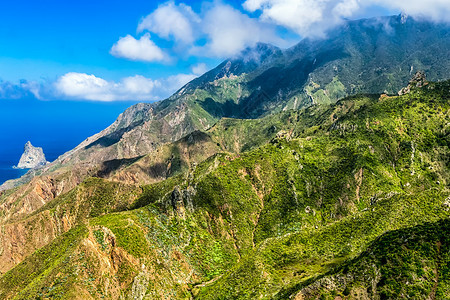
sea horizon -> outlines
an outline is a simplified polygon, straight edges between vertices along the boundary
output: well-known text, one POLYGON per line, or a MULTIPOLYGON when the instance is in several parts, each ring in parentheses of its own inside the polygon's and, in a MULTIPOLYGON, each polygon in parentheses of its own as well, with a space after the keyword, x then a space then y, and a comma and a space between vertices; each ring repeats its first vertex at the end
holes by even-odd
POLYGON ((109 103, 90 101, 40 101, 36 99, 20 100, 8 100, 2 99, 3 108, 0 112, 0 125, 3 129, 0 133, 0 185, 8 180, 18 178, 25 174, 27 170, 13 169, 13 165, 17 165, 24 150, 24 146, 27 141, 31 142, 33 146, 42 148, 48 162, 52 162, 61 155, 77 146, 88 137, 97 133, 111 125, 124 110, 137 102, 125 101, 109 103))

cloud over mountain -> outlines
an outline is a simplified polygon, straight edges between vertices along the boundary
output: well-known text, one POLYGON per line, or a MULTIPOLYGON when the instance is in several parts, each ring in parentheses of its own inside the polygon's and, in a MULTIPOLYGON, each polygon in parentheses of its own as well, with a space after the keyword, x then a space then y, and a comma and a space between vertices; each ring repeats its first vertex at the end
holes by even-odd
POLYGON ((196 49, 193 53, 198 55, 206 50, 207 54, 213 56, 224 57, 236 55, 244 49, 255 45, 260 42, 279 44, 283 41, 278 37, 274 26, 262 23, 244 14, 228 5, 219 4, 214 6, 206 12, 202 22, 203 33, 207 38, 207 42, 205 46, 196 49))
POLYGON ((450 6, 448 0, 432 0, 428 1, 416 0, 407 1, 399 0, 369 0, 365 1, 357 0, 323 0, 319 1, 315 0, 247 0, 242 4, 246 10, 253 13, 256 12, 261 12, 259 19, 265 22, 270 22, 287 28, 295 32, 304 37, 324 35, 325 31, 341 23, 344 19, 349 18, 369 7, 374 5, 383 7, 389 9, 395 9, 415 17, 430 19, 434 21, 450 22, 450 6))
POLYGON ((407 1, 401 0, 370 0, 373 4, 380 5, 386 7, 400 10, 403 12, 412 16, 429 19, 433 21, 440 22, 450 22, 450 2, 447 0, 429 0, 425 1, 421 0, 411 0, 407 1))
POLYGON ((428 1, 418 0, 405 1, 395 0, 369 0, 365 1, 357 0, 247 0, 242 3, 242 7, 234 7, 221 1, 204 2, 200 10, 196 11, 189 5, 182 3, 177 4, 173 1, 164 3, 142 19, 137 26, 137 34, 145 33, 138 41, 130 35, 119 40, 113 47, 111 53, 119 57, 135 60, 152 61, 164 61, 164 55, 157 45, 150 41, 149 33, 169 42, 173 47, 167 51, 172 51, 175 56, 217 57, 224 58, 235 55, 247 47, 251 47, 260 42, 271 43, 281 47, 291 45, 291 42, 282 38, 280 32, 286 31, 301 37, 325 37, 328 30, 372 7, 381 7, 386 9, 405 13, 414 17, 446 22, 450 22, 450 6, 447 0, 432 0, 428 1))
POLYGON ((229 5, 218 1, 204 6, 201 12, 195 12, 190 6, 182 3, 178 4, 170 1, 161 5, 154 11, 142 19, 137 26, 137 34, 145 33, 138 41, 130 35, 120 39, 111 50, 112 55, 133 60, 154 61, 161 61, 165 58, 162 53, 158 52, 157 46, 150 40, 150 34, 154 35, 173 44, 172 51, 176 52, 176 56, 218 57, 223 58, 235 55, 247 47, 251 47, 260 42, 272 43, 278 45, 287 44, 277 34, 275 24, 264 23, 229 5), (148 51, 150 58, 145 57, 148 51))
POLYGON ((359 9, 359 1, 355 0, 324 0, 320 1, 310 0, 247 0, 243 5, 249 12, 261 11, 260 20, 277 24, 292 30, 302 36, 321 35, 327 29, 333 27, 340 22, 344 18, 349 17, 359 9))

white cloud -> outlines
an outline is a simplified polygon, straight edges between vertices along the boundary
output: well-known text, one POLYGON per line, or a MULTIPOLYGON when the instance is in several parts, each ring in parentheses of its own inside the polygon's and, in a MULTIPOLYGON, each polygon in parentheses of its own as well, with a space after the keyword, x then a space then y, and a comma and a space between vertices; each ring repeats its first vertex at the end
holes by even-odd
POLYGON ((334 26, 341 22, 343 18, 349 17, 358 11, 360 7, 359 0, 247 0, 243 5, 248 11, 253 12, 260 10, 262 13, 260 18, 264 21, 269 21, 292 30, 302 36, 319 36, 323 34, 325 30, 334 26))
POLYGON ((161 5, 153 12, 142 19, 137 28, 138 33, 148 31, 138 40, 129 35, 119 40, 111 50, 111 54, 120 57, 134 60, 155 61, 165 60, 164 53, 150 39, 150 33, 174 42, 174 47, 170 51, 176 52, 178 56, 188 55, 214 57, 219 57, 223 58, 235 55, 246 48, 253 46, 260 42, 265 42, 281 45, 284 41, 276 35, 276 25, 260 22, 257 18, 253 18, 229 5, 223 4, 219 1, 203 6, 202 12, 198 14, 194 12, 190 6, 181 3, 177 5, 172 0, 161 5))
POLYGON ((167 59, 166 55, 164 53, 150 38, 150 34, 146 32, 138 41, 130 35, 120 38, 118 42, 111 47, 110 53, 115 56, 137 61, 163 61, 167 59))
POLYGON ((333 11, 332 13, 339 18, 345 17, 349 17, 351 16, 360 9, 359 0, 346 0, 348 1, 343 1, 338 3, 334 6, 333 11))
POLYGON ((16 99, 33 97, 37 99, 42 99, 40 94, 42 87, 39 83, 34 81, 20 80, 19 83, 14 83, 7 81, 0 81, 0 99, 16 99))
POLYGON ((373 4, 377 4, 387 8, 393 9, 397 9, 403 12, 412 16, 425 18, 430 19, 434 21, 441 22, 450 22, 450 4, 449 0, 410 0, 406 1, 402 0, 370 0, 373 4))
POLYGON ((408 14, 414 17, 422 17, 436 21, 450 21, 450 5, 449 0, 411 0, 407 1, 401 0, 368 0, 364 1, 360 0, 246 0, 242 6, 249 12, 261 11, 260 21, 270 22, 287 28, 295 32, 304 37, 315 36, 322 36, 326 30, 331 28, 342 22, 345 18, 349 18, 371 5, 377 5, 385 8, 399 10, 408 14))
POLYGON ((164 80, 164 84, 166 87, 167 91, 171 91, 170 94, 171 94, 176 91, 182 87, 187 83, 196 78, 198 76, 195 74, 179 74, 171 76, 164 80))
POLYGON ((193 74, 198 76, 202 75, 208 71, 209 69, 205 63, 199 63, 199 64, 191 66, 191 70, 193 74))
POLYGON ((156 89, 160 87, 160 83, 156 81, 138 75, 131 77, 126 77, 119 82, 107 81, 94 75, 90 75, 83 73, 70 72, 60 77, 55 83, 55 87, 57 92, 66 97, 76 99, 100 101, 129 100, 156 100, 157 98, 154 93, 156 89))
POLYGON ((157 95, 154 95, 157 90, 161 88, 161 83, 157 80, 153 80, 140 75, 136 75, 132 77, 127 77, 121 80, 121 83, 115 84, 119 89, 119 91, 123 93, 123 95, 129 99, 129 97, 135 95, 135 98, 142 99, 151 99, 157 95))
POLYGON ((136 100, 143 101, 165 99, 188 82, 197 76, 193 74, 180 74, 161 79, 154 80, 138 75, 124 78, 117 82, 113 81, 108 81, 97 76, 81 73, 70 72, 62 76, 53 84, 56 92, 54 96, 70 99, 74 99, 98 101, 136 100))
POLYGON ((203 31, 206 36, 208 41, 204 47, 196 48, 191 52, 195 54, 206 54, 210 56, 221 57, 227 57, 236 55, 245 48, 254 46, 259 42, 273 43, 277 44, 282 41, 277 35, 274 26, 262 23, 257 20, 246 15, 228 5, 221 4, 217 4, 207 11, 201 25, 203 31))
POLYGON ((166 39, 173 38, 177 41, 180 41, 186 43, 191 43, 195 40, 193 27, 196 23, 200 22, 200 18, 193 12, 192 8, 184 4, 175 5, 172 1, 161 5, 152 13, 142 19, 138 26, 138 32, 141 32, 145 30, 155 33, 159 36, 166 39))

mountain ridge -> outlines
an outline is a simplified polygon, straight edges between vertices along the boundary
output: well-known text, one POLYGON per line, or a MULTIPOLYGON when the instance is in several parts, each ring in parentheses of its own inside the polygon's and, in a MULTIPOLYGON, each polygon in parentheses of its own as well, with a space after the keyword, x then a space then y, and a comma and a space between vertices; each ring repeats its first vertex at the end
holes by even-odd
MULTIPOLYGON (((333 275, 347 265, 351 276, 356 271, 351 262, 360 257, 365 261, 365 251, 380 241, 394 242, 405 230, 422 235, 428 245, 433 245, 433 230, 448 227, 449 168, 448 160, 449 130, 449 81, 411 88, 409 93, 401 96, 359 95, 346 98, 330 105, 316 105, 296 111, 281 112, 262 120, 240 120, 224 119, 208 132, 180 142, 175 153, 187 146, 203 148, 201 140, 213 147, 216 143, 232 146, 235 134, 243 137, 240 148, 256 137, 265 137, 255 147, 241 153, 221 151, 173 176, 149 185, 131 185, 99 178, 89 178, 70 192, 63 194, 34 212, 4 225, 5 234, 1 236, 3 251, 9 253, 9 243, 16 245, 17 241, 4 239, 26 228, 32 242, 40 242, 42 247, 0 278, 0 297, 24 299, 37 295, 44 297, 71 297, 81 293, 85 299, 130 297, 222 299, 286 298, 300 294, 306 298, 353 295, 361 289, 349 281, 348 289, 336 279, 336 290, 322 288, 321 276, 333 275), (425 222, 434 222, 430 230, 419 226, 425 222), (61 231, 56 234, 42 225, 61 231), (45 239, 53 241, 42 245, 45 239)), ((388 284, 377 277, 376 286, 395 299, 395 282, 388 284)), ((142 167, 153 167, 152 163, 144 159, 144 163, 133 162, 134 172, 142 167)), ((409 296, 428 295, 428 290, 406 290, 409 296)), ((171 167, 193 157, 188 155, 180 161, 169 154, 171 167)), ((445 284, 435 290, 438 296, 445 284)), ((380 274, 390 275, 389 268, 380 274)))
MULTIPOLYGON (((57 277, 61 269, 60 260, 85 263, 83 255, 98 258, 103 269, 122 278, 108 278, 118 287, 111 295, 134 295, 150 282, 149 276, 172 279, 149 290, 155 298, 172 289, 187 297, 215 298, 264 296, 258 285, 281 297, 285 285, 277 274, 284 271, 291 297, 305 286, 304 277, 321 274, 342 263, 341 259, 353 258, 384 230, 395 230, 414 225, 429 218, 435 221, 449 217, 442 203, 448 196, 448 121, 448 81, 419 86, 413 85, 400 96, 394 96, 409 80, 412 69, 432 70, 429 80, 449 76, 449 28, 397 17, 385 18, 398 28, 389 33, 378 22, 370 34, 365 34, 367 20, 350 22, 347 33, 339 34, 326 41, 305 41, 309 51, 294 49, 295 55, 264 45, 257 45, 263 59, 242 61, 239 57, 228 60, 196 81, 188 84, 166 100, 151 104, 141 103, 129 108, 109 127, 88 139, 50 164, 27 175, 21 185, 0 193, 0 225, 0 270, 7 273, 0 280, 0 295, 8 296, 8 280, 19 280, 21 286, 26 287, 20 295, 25 298, 39 289, 44 296, 66 285, 86 288, 86 298, 90 293, 84 284, 57 277), (41 255, 62 247, 71 250, 63 255, 55 250, 55 263, 32 266, 48 275, 33 283, 19 275, 36 261, 45 261, 41 255), (300 249, 313 250, 305 263, 310 269, 297 268, 304 258, 296 258, 285 242, 300 249), (351 239, 345 224, 369 231, 368 238, 351 239), (302 242, 305 238, 325 238, 320 250, 302 242), (327 239, 327 231, 340 229, 336 240, 327 239), (375 93, 344 97, 355 91, 369 92, 372 87, 375 93), (166 263, 163 269, 149 255, 151 251, 157 259, 166 263), (248 270, 261 271, 262 277, 250 276, 248 270), (359 82, 371 77, 365 91, 359 82), (404 209, 412 205, 414 220, 404 209), (403 52, 407 47, 409 51, 403 68, 403 52), (240 278, 252 278, 244 288, 240 278), (381 216, 387 216, 392 224, 384 223, 381 216), (177 275, 164 273, 173 267, 177 275), (280 257, 270 254, 280 248, 280 257), (59 242, 73 239, 73 243, 54 244, 59 242), (401 215, 404 220, 396 222, 395 215, 401 215), (368 230, 366 224, 379 224, 368 230), (382 95, 388 86, 393 91, 382 95), (329 253, 322 257, 316 250, 329 253), (431 48, 423 48, 432 40, 431 48), (190 244, 191 238, 200 244, 190 244)), ((84 269, 77 269, 85 282, 90 282, 98 268, 90 265, 84 269)), ((110 291, 101 279, 95 283, 110 291)), ((96 290, 92 297, 97 299, 103 292, 96 290)))
MULTIPOLYGON (((304 39, 295 46, 283 51, 270 45, 258 44, 255 49, 247 49, 244 53, 256 53, 264 59, 258 61, 250 60, 246 61, 239 57, 225 61, 217 67, 187 84, 168 99, 152 104, 138 104, 124 112, 123 117, 130 119, 125 127, 119 125, 120 121, 115 122, 105 130, 89 138, 74 149, 64 154, 45 170, 51 169, 55 166, 90 160, 95 163, 111 159, 131 158, 142 155, 163 143, 172 142, 195 130, 206 130, 223 117, 246 118, 256 118, 285 109, 296 108, 317 104, 334 102, 347 95, 358 93, 379 93, 396 94, 409 80, 415 70, 424 70, 430 80, 445 79, 449 77, 450 61, 450 27, 399 15, 397 16, 350 21, 328 33, 328 38, 321 40, 304 39), (144 137, 145 143, 136 143, 137 137, 144 137), (97 153, 92 153, 91 148, 95 148, 97 153), (136 146, 128 148, 124 144, 136 146), (156 137, 151 131, 158 132, 156 137)), ((13 182, 2 186, 2 190, 16 186, 13 182)), ((29 179, 16 181, 23 183, 29 179)))

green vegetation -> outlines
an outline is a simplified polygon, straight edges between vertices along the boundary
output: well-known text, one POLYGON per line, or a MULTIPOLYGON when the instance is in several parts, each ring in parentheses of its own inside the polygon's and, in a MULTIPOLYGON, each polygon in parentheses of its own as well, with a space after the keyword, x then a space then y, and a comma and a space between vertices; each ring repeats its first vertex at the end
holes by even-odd
POLYGON ((63 298, 64 295, 69 292, 66 287, 71 285, 77 279, 69 275, 74 273, 74 266, 66 263, 75 257, 75 251, 82 239, 87 236, 87 231, 86 227, 81 225, 73 229, 59 237, 49 245, 38 250, 14 268, 5 274, 0 279, 0 297, 4 299, 9 298, 19 299, 42 298, 63 298))
POLYGON ((280 298, 284 298, 296 291, 301 291, 305 298, 314 298, 321 297, 327 299, 338 295, 342 297, 350 295, 354 297, 363 296, 367 298, 396 299, 405 297, 414 298, 424 298, 428 296, 435 299, 449 299, 449 253, 450 242, 448 234, 450 227, 449 218, 433 223, 428 223, 386 233, 372 243, 361 255, 345 263, 322 276, 309 280, 302 284, 286 289, 281 293, 280 298), (326 279, 336 284, 332 286, 326 284, 326 279))
MULTIPOLYGON (((97 178, 89 178, 75 188, 39 209, 30 218, 49 212, 56 219, 68 218, 74 224, 70 230, 28 257, 0 278, 0 297, 23 299, 34 297, 72 298, 76 293, 93 299, 128 297, 135 298, 210 299, 288 299, 300 295, 305 299, 334 299, 338 297, 350 299, 394 299, 404 297, 441 299, 447 297, 450 289, 449 253, 450 181, 449 159, 450 131, 449 99, 450 81, 433 83, 400 97, 365 95, 353 96, 328 105, 322 104, 295 111, 286 111, 255 120, 222 119, 206 132, 188 136, 166 148, 182 167, 161 181, 139 187, 97 178), (201 147, 190 146, 193 140, 202 142, 201 147)), ((111 176, 119 176, 121 172, 156 162, 145 156, 111 176)), ((333 88, 338 94, 340 84, 336 81, 333 88)))
POLYGON ((149 253, 148 246, 145 240, 144 234, 142 230, 135 222, 135 216, 131 213, 123 213, 121 214, 109 214, 100 218, 91 220, 90 223, 91 226, 102 226, 110 229, 113 233, 116 239, 117 246, 122 248, 130 254, 138 258, 143 256, 149 253))
POLYGON ((327 115, 332 117, 320 125, 309 128, 292 141, 278 140, 274 143, 247 154, 224 167, 229 169, 221 174, 234 174, 246 159, 250 159, 253 166, 273 155, 272 171, 268 165, 260 168, 267 173, 276 172, 272 180, 263 180, 266 189, 271 190, 263 199, 264 207, 255 230, 256 247, 241 261, 211 286, 204 289, 199 296, 203 299, 232 298, 254 299, 259 297, 270 298, 288 286, 302 285, 305 281, 327 272, 339 264, 360 254, 383 232, 448 218, 449 214, 442 204, 449 194, 448 134, 449 106, 447 90, 449 82, 414 91, 406 96, 380 99, 356 97, 340 101, 329 109, 327 115))
POLYGON ((131 207, 141 193, 141 189, 131 185, 113 182, 98 178, 87 178, 86 180, 70 191, 64 194, 35 211, 31 216, 33 216, 45 211, 49 210, 52 214, 61 218, 65 216, 75 217, 78 223, 85 219, 99 216, 107 213, 126 210, 131 207))

